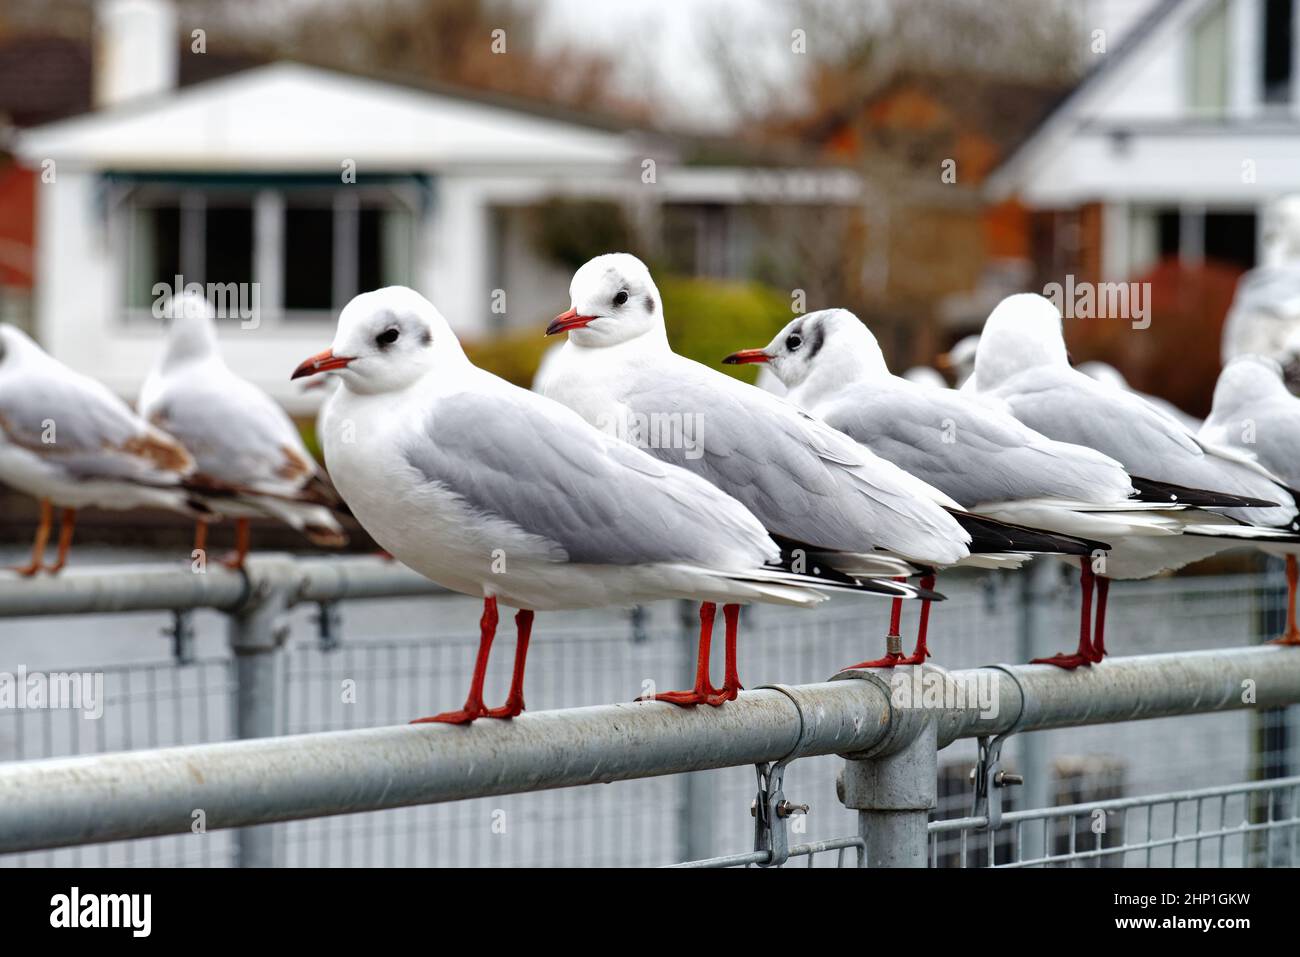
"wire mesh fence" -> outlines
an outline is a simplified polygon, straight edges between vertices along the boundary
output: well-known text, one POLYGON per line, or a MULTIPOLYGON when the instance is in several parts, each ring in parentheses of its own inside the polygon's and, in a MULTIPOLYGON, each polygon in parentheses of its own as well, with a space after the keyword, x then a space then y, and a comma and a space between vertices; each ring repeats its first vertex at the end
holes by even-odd
MULTIPOLYGON (((753 769, 731 769, 276 824, 285 864, 310 866, 453 865, 500 866, 668 864, 743 852, 753 845, 753 769)), ((330 648, 317 638, 315 609, 298 609, 280 666, 280 732, 293 733, 395 724, 461 700, 474 646, 475 602, 450 597, 356 602, 342 606, 342 645, 330 648)), ((1022 734, 1008 744, 1006 766, 1037 770, 1011 801, 1008 819, 1025 807, 1084 806, 1146 794, 1201 789, 1284 776, 1297 767, 1295 708, 1269 712, 1236 712, 1022 734)), ((200 656, 191 663, 133 661, 76 669, 104 674, 104 716, 94 722, 68 711, 0 710, 0 761, 229 740, 234 734, 232 664, 219 653, 221 615, 198 621, 200 656)), ((668 603, 633 619, 619 612, 539 616, 526 694, 532 710, 629 700, 649 687, 682 687, 691 669, 693 619, 668 603)), ((1255 642, 1280 631, 1285 589, 1280 573, 1252 574, 1115 584, 1107 634, 1116 655, 1176 651, 1255 642)), ((836 602, 811 614, 772 608, 747 609, 742 636, 741 675, 749 686, 820 681, 852 662, 878 654, 887 616, 886 602, 836 602)), ((1022 597, 1018 578, 995 574, 951 577, 942 586, 951 599, 935 609, 932 631, 937 659, 952 668, 1018 660, 1056 647, 1026 647, 1018 627, 1022 597)), ((812 809, 791 821, 791 840, 808 866, 847 866, 861 852, 856 815, 836 800, 837 758, 796 760, 786 774, 786 792, 812 809)), ((234 843, 228 831, 2 856, 0 865, 217 865, 234 863, 234 843)), ((0 622, 0 672, 18 666, 34 642, 43 643, 47 662, 55 635, 107 626, 100 618, 0 622)), ((974 742, 961 741, 941 753, 938 823, 969 815, 974 742)), ((1078 596, 1064 576, 1040 599, 1043 636, 1068 636, 1074 630, 1078 596)), ((952 848, 977 843, 968 826, 942 824, 932 855, 936 867, 979 863, 952 848)), ((508 678, 508 654, 493 660, 487 687, 502 698, 508 678)), ((131 628, 155 636, 168 616, 132 616, 131 628)), ((1130 865, 1145 859, 1128 852, 1098 858, 1130 865)), ((1257 864, 1272 860, 1252 853, 1233 862, 1257 864)), ((916 611, 910 607, 903 627, 914 627, 916 611)), ((1126 835, 1138 827, 1126 819, 1118 829, 1126 835)))

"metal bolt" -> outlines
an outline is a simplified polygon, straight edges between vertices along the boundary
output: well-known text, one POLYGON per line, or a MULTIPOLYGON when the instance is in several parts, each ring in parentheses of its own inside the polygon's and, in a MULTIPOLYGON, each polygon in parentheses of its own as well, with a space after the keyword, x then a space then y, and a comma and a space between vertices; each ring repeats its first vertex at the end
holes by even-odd
POLYGON ((795 814, 807 814, 809 811, 809 805, 805 804, 798 805, 794 804, 787 800, 782 800, 776 807, 777 816, 784 818, 789 817, 795 814))
POLYGON ((1024 779, 1022 775, 1003 771, 999 771, 995 776, 993 784, 998 787, 1006 787, 1023 785, 1024 779))

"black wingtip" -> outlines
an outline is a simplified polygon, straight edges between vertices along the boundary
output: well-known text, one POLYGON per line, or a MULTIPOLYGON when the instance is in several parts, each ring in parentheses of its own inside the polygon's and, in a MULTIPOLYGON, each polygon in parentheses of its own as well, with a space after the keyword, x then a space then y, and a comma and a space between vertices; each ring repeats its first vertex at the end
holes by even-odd
POLYGON ((973 539, 968 547, 971 554, 993 554, 1015 552, 1087 556, 1097 551, 1108 551, 1111 546, 1107 543, 1014 524, 949 508, 950 513, 973 539))
POLYGON ((1222 492, 1179 485, 1130 475, 1130 480, 1137 493, 1132 499, 1143 502, 1174 504, 1207 508, 1213 507, 1230 508, 1275 507, 1281 503, 1250 497, 1240 496, 1222 492))

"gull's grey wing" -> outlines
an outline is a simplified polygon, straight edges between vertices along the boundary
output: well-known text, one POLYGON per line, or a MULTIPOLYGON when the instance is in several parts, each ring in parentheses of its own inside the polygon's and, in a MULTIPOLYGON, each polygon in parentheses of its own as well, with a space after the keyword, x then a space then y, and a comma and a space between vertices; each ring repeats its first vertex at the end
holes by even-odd
POLYGON ((851 384, 813 411, 825 421, 888 460, 946 492, 968 509, 987 503, 1046 498, 1105 503, 1123 501, 1132 491, 1127 475, 1116 461, 1088 447, 1053 441, 1006 414, 1000 413, 953 390, 928 388, 893 378, 885 382, 851 384))
POLYGON ((623 565, 662 562, 682 562, 720 568, 758 567, 778 551, 757 521, 741 505, 692 475, 664 464, 604 434, 558 403, 514 387, 485 394, 463 392, 440 398, 428 416, 416 442, 403 450, 407 462, 427 481, 451 491, 484 516, 508 522, 530 535, 555 544, 563 554, 551 550, 551 558, 580 563, 623 565))
POLYGON ((1288 397, 1277 400, 1262 402, 1238 410, 1231 416, 1211 416, 1200 434, 1208 441, 1223 444, 1252 457, 1292 489, 1300 489, 1300 400, 1288 397))
POLYGON ((141 409, 151 423, 179 439, 195 458, 200 475, 222 484, 245 490, 291 497, 314 480, 319 471, 284 409, 255 387, 222 368, 210 376, 179 376, 169 379, 141 409))
POLYGON ((76 478, 112 478, 152 485, 172 485, 194 465, 186 451, 172 438, 149 426, 101 384, 65 369, 65 374, 21 374, 0 380, 0 431, 7 441, 39 456, 42 460, 76 478))
POLYGON ((768 529, 792 539, 844 551, 865 551, 878 547, 926 562, 949 563, 965 557, 967 536, 936 503, 940 493, 779 398, 683 358, 675 356, 669 374, 647 371, 628 376, 622 401, 640 422, 653 422, 652 416, 678 416, 684 435, 689 428, 692 442, 638 443, 657 458, 693 471, 746 505, 768 529))
MULTIPOLYGON (((1133 393, 1107 387, 1070 368, 1035 367, 1015 375, 992 392, 1005 399, 1014 415, 1026 425, 1052 438, 1093 448, 1119 461, 1132 475, 1190 487, 1279 502, 1279 488, 1263 475, 1241 463, 1206 453, 1194 435, 1133 393)), ((1224 509, 1225 514, 1250 522, 1273 525, 1287 523, 1295 512, 1289 508, 1224 509)))

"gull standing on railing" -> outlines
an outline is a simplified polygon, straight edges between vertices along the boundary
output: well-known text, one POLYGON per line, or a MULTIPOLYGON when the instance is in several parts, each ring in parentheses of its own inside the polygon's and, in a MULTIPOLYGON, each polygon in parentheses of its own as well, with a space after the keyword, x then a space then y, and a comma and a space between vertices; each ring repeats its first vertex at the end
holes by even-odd
MULTIPOLYGON (((197 471, 188 481, 217 510, 236 519, 236 549, 223 563, 241 569, 250 547, 249 518, 263 515, 285 522, 319 546, 340 547, 348 541, 333 512, 339 501, 304 444, 298 430, 280 405, 253 384, 231 372, 218 348, 214 310, 204 298, 188 293, 169 303, 169 328, 165 349, 143 385, 138 406, 142 415, 180 440, 197 461, 197 471)), ((201 552, 206 548, 207 522, 196 523, 194 550, 201 552)))
MULTIPOLYGON (((1211 413, 1199 432, 1200 438, 1208 443, 1229 446, 1257 461, 1280 479, 1294 495, 1300 487, 1300 401, 1287 390, 1281 366, 1271 358, 1245 355, 1230 361, 1221 373, 1215 389, 1211 413)), ((1275 642, 1290 645, 1300 644, 1300 630, 1296 619, 1297 559, 1300 543, 1259 543, 1261 550, 1285 557, 1288 588, 1288 611, 1285 633, 1275 642)))
MULTIPOLYGON (((579 269, 570 285, 571 308, 551 322, 547 334, 568 333, 568 341, 547 381, 546 394, 570 407, 594 425, 616 432, 660 459, 696 472, 747 506, 773 535, 822 566, 853 575, 889 557, 923 565, 927 581, 932 567, 961 563, 1005 565, 1008 552, 1014 565, 1026 559, 1026 552, 1068 550, 1087 555, 1089 545, 962 512, 959 504, 945 493, 875 454, 786 401, 673 352, 667 338, 660 294, 643 262, 626 253, 598 256, 579 269), (657 421, 696 426, 681 442, 637 435, 639 424, 657 421)), ((897 651, 900 605, 891 614, 889 652, 897 651)), ((853 666, 870 667, 897 661, 892 657, 853 666)))
POLYGON ((1097 382, 1069 365, 1059 310, 1045 297, 1027 293, 1007 297, 988 317, 978 347, 973 387, 985 400, 998 402, 1021 422, 1053 439, 1094 448, 1122 463, 1138 487, 1165 493, 1194 508, 1170 514, 1180 526, 1177 536, 1135 537, 1116 543, 1096 581, 1100 592, 1097 631, 1104 627, 1106 589, 1110 578, 1139 579, 1174 570, 1234 546, 1294 540, 1297 509, 1293 496, 1264 468, 1241 453, 1198 437, 1138 396, 1097 382))
MULTIPOLYGON (((934 595, 893 581, 832 582, 779 567, 780 550, 745 507, 687 471, 665 464, 591 427, 570 410, 473 366, 438 309, 412 289, 392 287, 359 295, 343 309, 332 347, 300 364, 293 379, 333 370, 342 383, 324 413, 323 441, 328 468, 351 511, 378 543, 398 559, 445 587, 484 599, 479 650, 465 707, 423 720, 463 724, 479 717, 511 718, 522 711, 524 670, 534 611, 621 605, 674 597, 732 605, 752 601, 811 606, 839 587, 894 596, 934 595), (501 709, 484 707, 483 682, 498 618, 498 601, 518 608, 516 654, 509 696, 501 709)), ((723 689, 712 688, 708 672, 713 605, 703 610, 695 688, 655 696, 678 705, 721 705, 741 690, 732 655, 723 689)), ((728 649, 734 652, 738 620, 726 615, 728 649)))
MULTIPOLYGON (((764 347, 741 350, 722 360, 728 364, 759 363, 770 369, 788 386, 791 401, 886 459, 944 491, 969 510, 1005 521, 1093 540, 1100 552, 1111 542, 1134 536, 1168 536, 1176 523, 1154 510, 1167 508, 1162 496, 1155 502, 1142 502, 1120 463, 1088 447, 1053 441, 970 393, 915 383, 891 374, 875 336, 851 311, 831 308, 794 319, 764 347)), ((1071 668, 1099 661, 1104 653, 1104 632, 1091 635, 1092 554, 1081 557, 1083 600, 1078 651, 1035 661, 1071 668)), ((909 665, 925 659, 925 633, 921 633, 915 654, 896 663, 909 665)))
POLYGON ((194 468, 194 461, 180 443, 142 419, 104 385, 70 369, 47 354, 24 333, 12 325, 0 324, 0 480, 40 501, 41 513, 30 562, 13 570, 28 577, 43 569, 55 575, 67 564, 78 509, 91 506, 115 510, 158 507, 209 518, 212 514, 182 486, 194 468), (44 565, 44 555, 53 524, 53 508, 62 508, 57 557, 53 565, 44 565))

